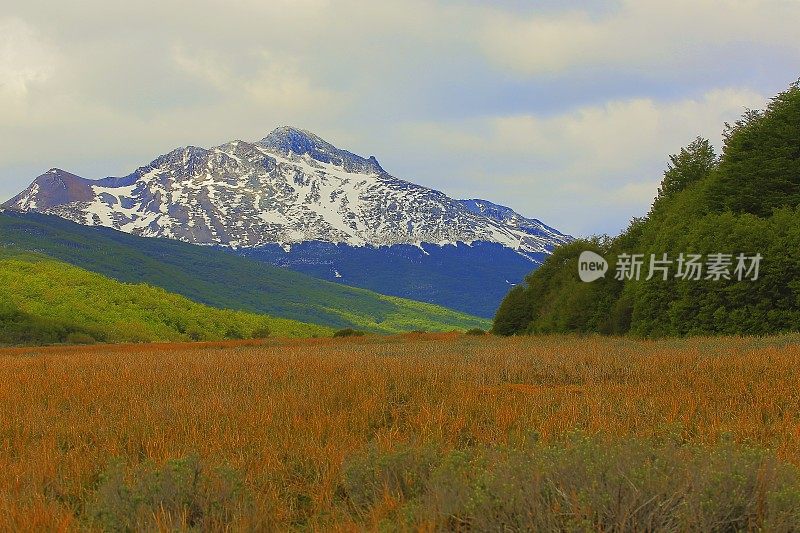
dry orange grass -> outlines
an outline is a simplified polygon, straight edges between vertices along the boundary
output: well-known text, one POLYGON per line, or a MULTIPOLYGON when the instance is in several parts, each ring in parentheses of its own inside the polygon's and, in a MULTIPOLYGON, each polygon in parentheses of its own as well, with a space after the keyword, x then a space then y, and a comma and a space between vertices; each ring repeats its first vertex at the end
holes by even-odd
MULTIPOLYGON (((255 510, 233 528, 285 529, 301 523, 313 529, 349 529, 355 527, 352 515, 336 500, 343 460, 371 444, 389 450, 403 444, 432 444, 444 449, 479 443, 512 443, 536 433, 546 441, 577 430, 603 438, 632 435, 710 444, 725 439, 773 448, 783 458, 800 465, 800 347, 789 337, 770 339, 699 339, 684 341, 639 341, 608 338, 503 338, 450 335, 408 335, 399 337, 265 342, 8 349, 0 351, 0 529, 67 530, 80 527, 76 514, 112 458, 124 458, 130 465, 149 460, 159 463, 196 453, 206 465, 228 465, 242 474, 255 510)), ((388 514, 396 504, 388 494, 382 509, 388 514)))

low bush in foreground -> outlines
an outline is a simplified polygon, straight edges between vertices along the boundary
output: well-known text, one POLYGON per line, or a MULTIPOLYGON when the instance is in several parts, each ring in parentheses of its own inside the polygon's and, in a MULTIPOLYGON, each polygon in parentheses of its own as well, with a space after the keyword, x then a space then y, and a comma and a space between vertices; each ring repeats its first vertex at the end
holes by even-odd
POLYGON ((797 531, 800 527, 800 473, 796 467, 778 461, 771 453, 723 444, 708 448, 638 440, 604 442, 578 436, 565 442, 548 444, 530 443, 520 447, 492 447, 457 449, 443 454, 424 447, 381 453, 371 449, 346 461, 341 490, 357 519, 369 521, 378 507, 386 505, 387 500, 396 502, 396 511, 385 517, 379 527, 399 526, 403 529, 477 531, 797 531))
POLYGON ((84 511, 84 520, 87 524, 109 531, 142 531, 165 530, 223 530, 238 516, 251 511, 250 498, 237 472, 227 468, 208 468, 194 455, 181 459, 169 461, 161 468, 151 463, 140 464, 135 468, 129 468, 121 461, 112 463, 101 476, 97 487, 89 498, 84 511))

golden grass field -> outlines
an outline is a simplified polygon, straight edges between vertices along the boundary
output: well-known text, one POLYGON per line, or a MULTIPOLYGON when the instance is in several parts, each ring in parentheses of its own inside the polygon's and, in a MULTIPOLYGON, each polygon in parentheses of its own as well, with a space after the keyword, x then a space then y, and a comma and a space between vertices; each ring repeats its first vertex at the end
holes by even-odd
MULTIPOLYGON (((125 476, 135 476, 137 465, 150 464, 155 470, 168 461, 194 456, 206 473, 222 467, 236 473, 249 502, 225 520, 230 530, 353 530, 378 528, 403 504, 391 492, 370 508, 357 512, 342 503, 342 464, 368 448, 390 451, 407 446, 432 446, 441 451, 485 445, 514 445, 534 435, 543 442, 557 441, 576 431, 604 440, 633 436, 706 446, 723 441, 772 449, 779 459, 800 466, 800 347, 797 336, 766 339, 731 338, 649 341, 612 338, 542 337, 509 338, 413 334, 403 336, 219 343, 0 349, 0 530, 72 530, 96 527, 83 516, 113 464, 120 463, 125 476)), ((162 505, 150 510, 152 528, 189 527, 190 515, 178 516, 162 505)))

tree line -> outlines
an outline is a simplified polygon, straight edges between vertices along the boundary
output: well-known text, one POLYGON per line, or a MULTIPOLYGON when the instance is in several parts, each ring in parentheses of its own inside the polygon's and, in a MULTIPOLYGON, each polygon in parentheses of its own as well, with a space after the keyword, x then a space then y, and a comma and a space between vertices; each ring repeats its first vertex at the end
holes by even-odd
POLYGON ((707 139, 697 138, 671 157, 654 202, 646 216, 632 219, 627 229, 616 237, 595 236, 560 247, 520 285, 510 291, 496 313, 493 330, 501 335, 568 332, 622 334, 650 337, 713 334, 769 334, 797 329, 800 324, 800 82, 772 98, 764 111, 748 110, 734 124, 725 124, 722 149, 719 155, 707 139), (728 260, 730 269, 717 277, 702 273, 697 280, 678 277, 677 260, 691 256, 728 260), (609 263, 606 275, 588 284, 578 277, 579 254, 588 250, 603 256, 609 263), (671 261, 674 268, 668 275, 645 276, 650 256, 671 261), (633 255, 644 259, 643 271, 639 279, 619 274, 633 255), (752 258, 759 255, 757 278, 751 270, 746 278, 736 271, 737 258, 752 258))

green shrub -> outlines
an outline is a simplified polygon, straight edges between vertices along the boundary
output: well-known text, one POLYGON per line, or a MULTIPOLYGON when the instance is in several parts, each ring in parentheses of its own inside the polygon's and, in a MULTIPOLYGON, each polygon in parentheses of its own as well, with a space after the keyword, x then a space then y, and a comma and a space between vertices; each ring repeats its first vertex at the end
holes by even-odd
POLYGON ((473 328, 468 330, 464 333, 467 335, 476 336, 482 336, 487 334, 488 333, 484 330, 479 328, 473 328))
POLYGON ((195 455, 183 459, 168 461, 161 469, 149 462, 128 470, 122 462, 111 463, 100 477, 99 484, 85 510, 86 522, 107 531, 151 531, 165 528, 175 531, 184 529, 187 525, 193 530, 224 530, 231 523, 236 515, 249 508, 251 501, 239 475, 231 469, 221 467, 210 469, 204 467, 195 455))
POLYGON ((371 508, 382 504, 387 491, 401 506, 389 519, 395 529, 486 531, 795 531, 800 529, 800 471, 793 465, 778 461, 772 453, 725 443, 709 447, 683 446, 676 443, 633 439, 613 442, 577 436, 566 441, 548 444, 529 442, 517 447, 477 447, 437 453, 428 448, 408 448, 381 454, 372 449, 345 462, 341 491, 357 516, 368 516, 371 508))
POLYGON ((333 337, 352 337, 354 336, 358 337, 366 335, 364 331, 357 330, 350 328, 347 328, 336 331, 333 335, 333 337))
POLYGON ((371 446, 365 453, 352 457, 346 461, 343 470, 343 489, 352 507, 357 510, 365 510, 381 499, 385 492, 409 500, 423 493, 429 478, 440 458, 431 448, 419 450, 407 448, 394 452, 383 454, 371 446))
POLYGON ((65 342, 72 344, 83 344, 83 345, 96 343, 96 339, 90 335, 86 333, 80 332, 73 332, 66 335, 65 342))
POLYGON ((224 334, 224 339, 230 339, 237 340, 244 339, 246 336, 238 326, 239 325, 230 325, 224 334))
POLYGON ((252 334, 252 338, 259 339, 265 339, 271 336, 271 331, 268 326, 263 326, 255 329, 252 334))

